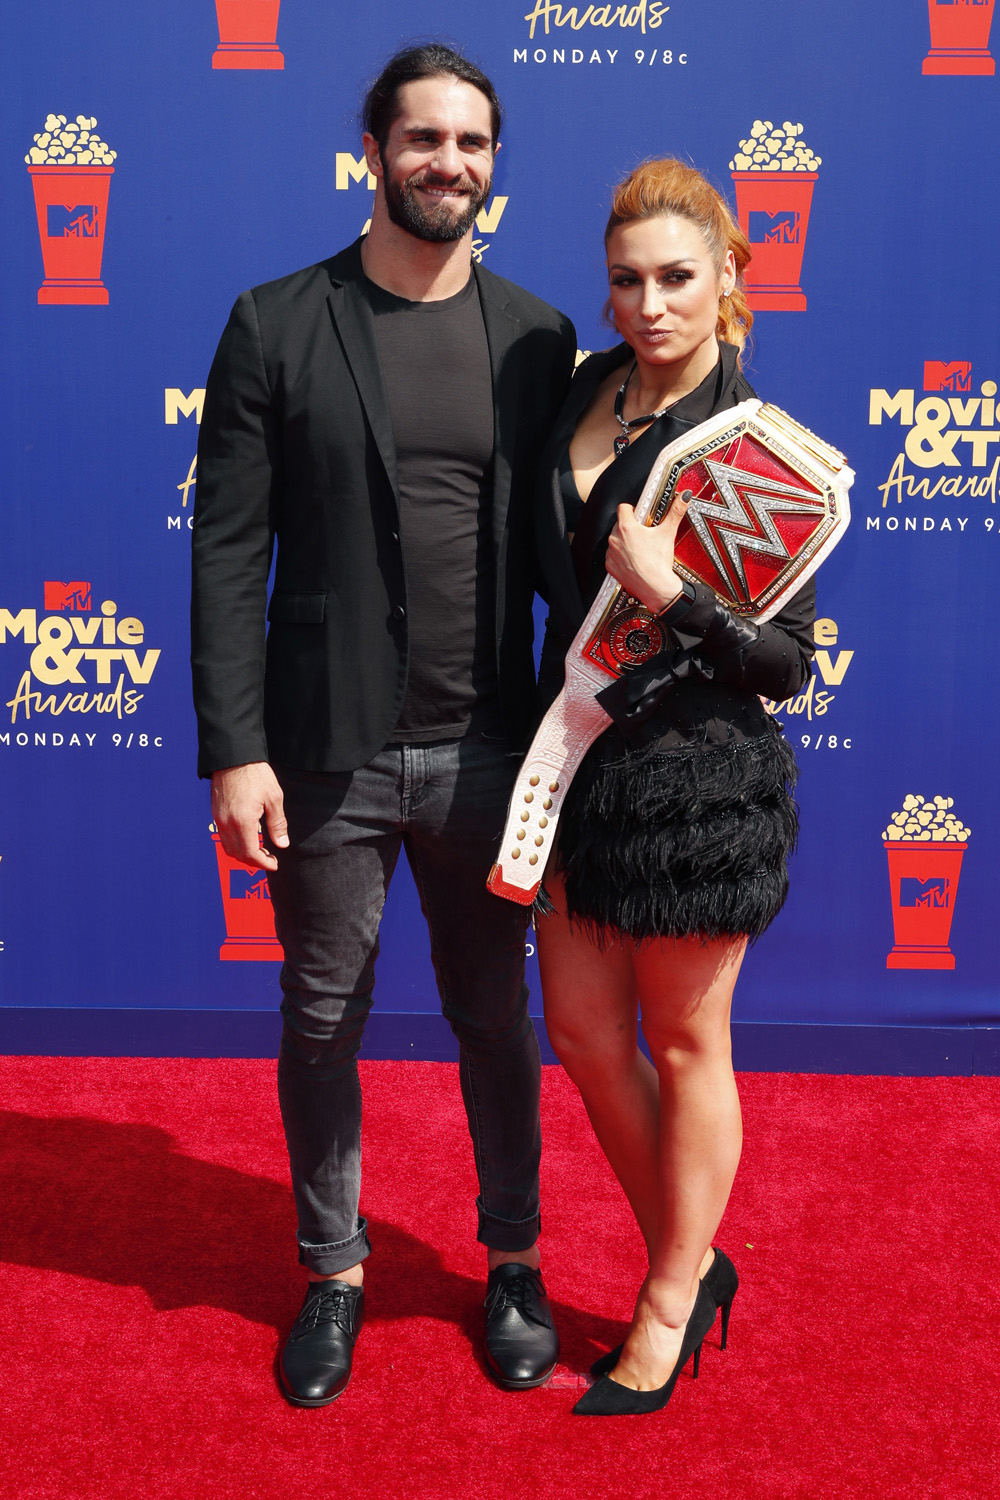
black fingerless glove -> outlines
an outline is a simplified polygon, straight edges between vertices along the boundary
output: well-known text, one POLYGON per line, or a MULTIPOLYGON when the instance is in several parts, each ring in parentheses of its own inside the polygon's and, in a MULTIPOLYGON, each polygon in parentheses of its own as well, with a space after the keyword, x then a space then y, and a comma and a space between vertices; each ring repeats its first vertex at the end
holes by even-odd
POLYGON ((716 657, 742 651, 756 643, 760 635, 760 627, 752 620, 744 619, 726 607, 708 587, 685 581, 680 597, 657 616, 684 646, 699 646, 708 655, 716 657))

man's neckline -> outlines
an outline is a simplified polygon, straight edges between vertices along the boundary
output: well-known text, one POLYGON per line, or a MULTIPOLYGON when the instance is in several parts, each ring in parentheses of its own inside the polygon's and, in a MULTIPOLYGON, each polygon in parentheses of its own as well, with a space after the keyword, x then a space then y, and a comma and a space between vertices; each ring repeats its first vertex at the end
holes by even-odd
POLYGON ((424 299, 410 299, 388 289, 363 272, 366 288, 373 300, 383 299, 387 302, 408 310, 429 310, 443 308, 460 302, 468 298, 473 294, 476 284, 474 272, 470 270, 470 274, 466 284, 456 292, 444 298, 424 299))

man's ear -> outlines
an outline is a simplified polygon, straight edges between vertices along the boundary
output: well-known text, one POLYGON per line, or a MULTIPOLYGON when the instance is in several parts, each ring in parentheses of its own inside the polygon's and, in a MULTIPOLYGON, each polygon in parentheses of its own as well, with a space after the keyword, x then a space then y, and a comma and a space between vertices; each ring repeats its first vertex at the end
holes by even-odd
POLYGON ((383 177, 383 169, 378 142, 370 133, 364 132, 362 138, 363 151, 367 162, 369 172, 379 178, 383 177))

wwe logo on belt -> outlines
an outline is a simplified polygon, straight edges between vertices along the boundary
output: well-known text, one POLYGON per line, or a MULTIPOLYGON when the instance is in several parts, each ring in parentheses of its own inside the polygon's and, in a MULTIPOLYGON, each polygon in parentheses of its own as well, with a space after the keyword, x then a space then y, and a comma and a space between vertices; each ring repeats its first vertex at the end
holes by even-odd
POLYGON ((734 583, 734 593, 749 601, 753 592, 747 579, 743 553, 749 553, 787 560, 793 556, 773 521, 774 514, 798 514, 816 516, 818 497, 814 492, 792 486, 764 476, 756 476, 724 463, 707 459, 703 463, 724 506, 703 497, 691 502, 688 512, 688 519, 699 541, 721 575, 734 583), (725 550, 730 566, 726 565, 721 549, 725 550))

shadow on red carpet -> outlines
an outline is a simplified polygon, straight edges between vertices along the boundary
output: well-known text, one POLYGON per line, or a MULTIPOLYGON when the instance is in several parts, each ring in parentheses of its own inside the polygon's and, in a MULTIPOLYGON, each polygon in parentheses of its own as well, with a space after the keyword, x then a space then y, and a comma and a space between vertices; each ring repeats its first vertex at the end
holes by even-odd
POLYGON ((480 1348, 485 1251, 475 1243, 475 1182, 455 1068, 449 1064, 365 1063, 364 1203, 374 1250, 366 1266, 368 1316, 348 1392, 323 1411, 292 1409, 275 1391, 274 1357, 301 1301, 304 1274, 296 1262, 293 1211, 271 1063, 191 1060, 0 1059, 0 1464, 4 1493, 23 1500, 267 1500, 331 1493, 339 1500, 752 1500, 985 1500, 996 1492, 998 1426, 993 1301, 998 1278, 1000 1079, 859 1079, 746 1074, 739 1079, 746 1125, 745 1157, 719 1237, 742 1274, 726 1353, 711 1333, 697 1384, 686 1372, 665 1411, 653 1417, 587 1421, 570 1414, 591 1359, 622 1337, 644 1266, 640 1241, 572 1087, 557 1069, 544 1070, 543 1264, 562 1338, 561 1361, 551 1385, 525 1394, 500 1391, 485 1376, 480 1348))
MULTIPOLYGON (((145 1124, 121 1123, 80 1116, 46 1117, 0 1111, 3 1164, 0 1168, 0 1199, 11 1211, 2 1239, 4 1262, 117 1286, 142 1288, 157 1311, 196 1307, 214 1308, 266 1326, 284 1337, 297 1310, 301 1277, 289 1275, 288 1237, 295 1215, 290 1186, 181 1153, 169 1130, 145 1124), (246 1266, 247 1245, 254 1245, 252 1272, 246 1266)), ((483 1281, 444 1267, 439 1251, 398 1225, 370 1217, 369 1234, 379 1253, 369 1267, 368 1324, 430 1317, 455 1326, 480 1358, 483 1281)), ((584 1315, 571 1305, 553 1303, 563 1341, 586 1349, 587 1363, 623 1336, 628 1324, 584 1315)))

